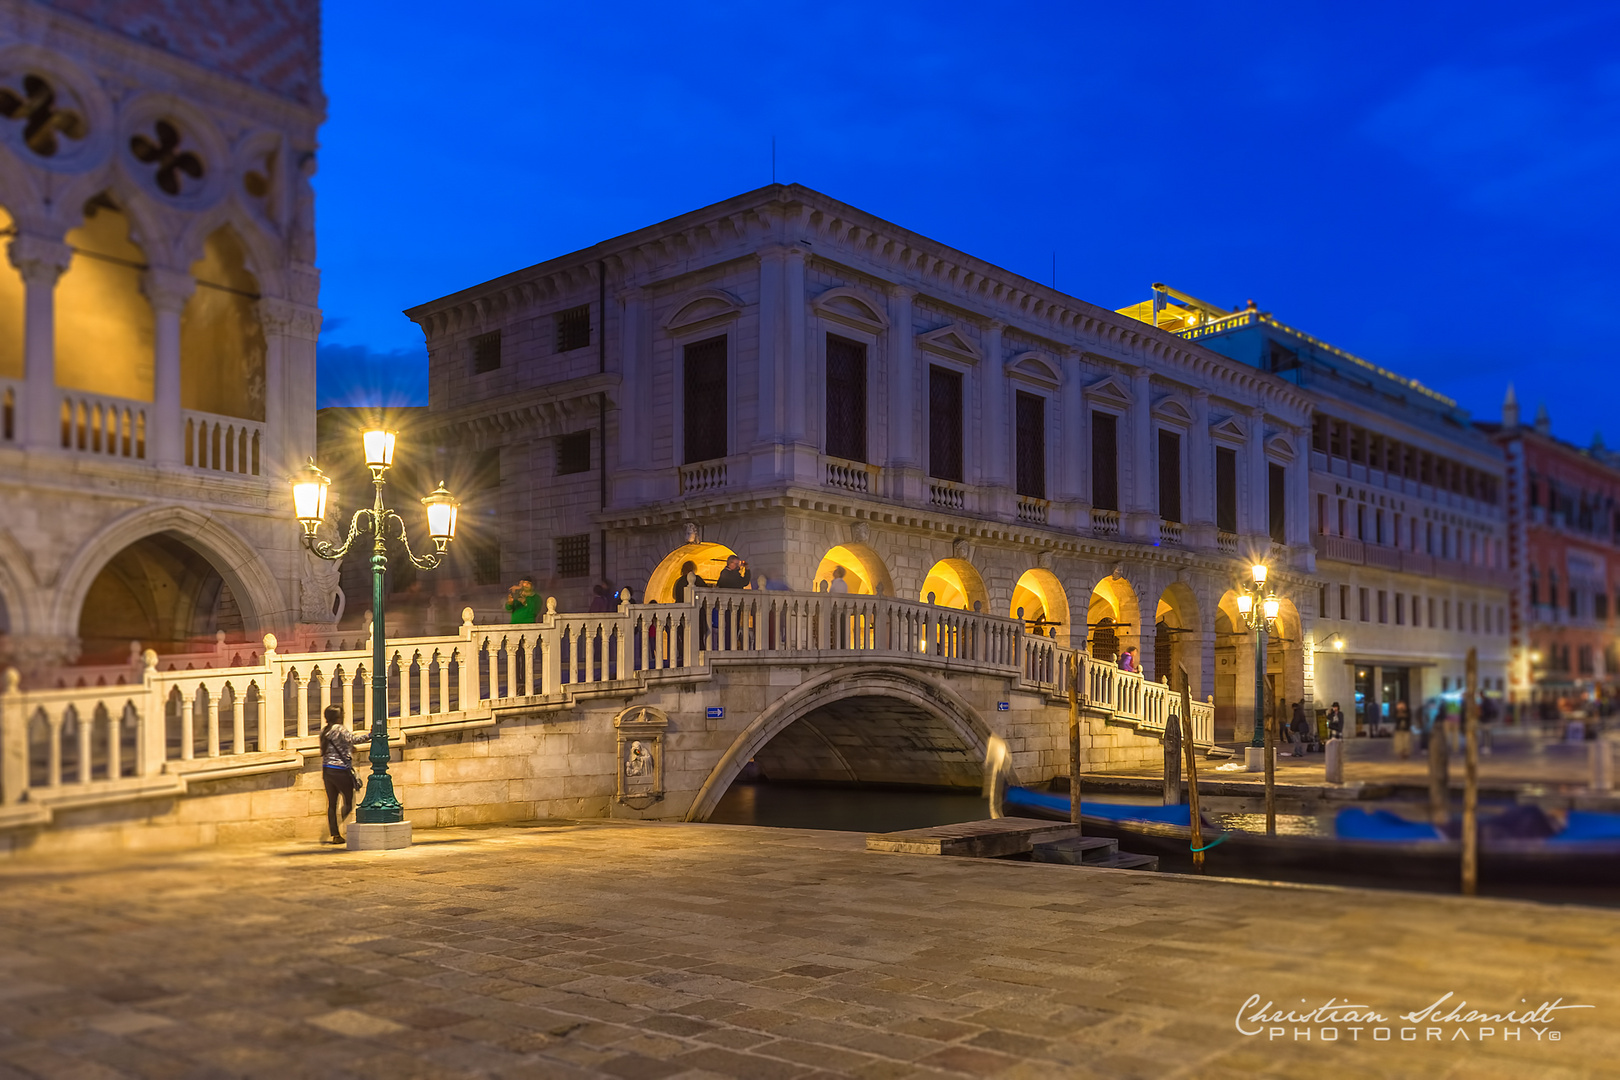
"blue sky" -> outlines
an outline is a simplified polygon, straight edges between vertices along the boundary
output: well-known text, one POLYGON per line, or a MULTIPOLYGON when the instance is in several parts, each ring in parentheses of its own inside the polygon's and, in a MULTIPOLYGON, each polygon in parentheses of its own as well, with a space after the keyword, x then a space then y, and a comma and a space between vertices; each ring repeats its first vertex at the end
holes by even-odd
POLYGON ((1251 298, 1289 324, 1455 396, 1479 418, 1495 418, 1509 379, 1528 408, 1546 398, 1557 433, 1584 444, 1599 427, 1620 444, 1609 406, 1620 387, 1611 330, 1620 289, 1620 5, 1437 4, 1271 5, 641 4, 462 3, 450 19, 442 2, 335 0, 325 6, 325 84, 329 102, 317 183, 324 312, 321 403, 426 401, 425 349, 400 309, 768 183, 774 134, 779 180, 798 182, 1040 281, 1072 294, 1111 308, 1144 299, 1155 280, 1229 307, 1251 298))

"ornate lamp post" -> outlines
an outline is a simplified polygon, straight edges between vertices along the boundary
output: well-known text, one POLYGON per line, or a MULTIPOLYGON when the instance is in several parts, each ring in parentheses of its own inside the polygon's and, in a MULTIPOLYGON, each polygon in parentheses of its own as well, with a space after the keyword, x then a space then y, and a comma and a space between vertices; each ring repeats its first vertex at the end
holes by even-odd
POLYGON ((412 565, 427 571, 438 567, 455 531, 458 503, 442 483, 423 500, 435 551, 420 557, 411 552, 403 518, 384 505, 383 491, 395 449, 396 433, 378 429, 363 433, 366 464, 370 468, 375 492, 373 506, 356 510, 347 535, 337 547, 315 537, 324 519, 330 480, 310 461, 293 481, 295 515, 303 528, 304 546, 317 557, 334 561, 342 558, 361 536, 361 518, 368 518, 371 542, 373 637, 370 763, 372 768, 363 799, 356 810, 355 821, 361 825, 403 822, 403 806, 396 797, 389 772, 388 705, 384 604, 384 583, 387 566, 386 542, 392 525, 412 565))
POLYGON ((1262 562, 1252 566, 1252 583, 1246 585, 1236 598, 1239 611, 1248 627, 1255 633, 1255 678, 1254 731, 1246 755, 1248 771, 1265 770, 1267 821, 1267 835, 1275 835, 1274 790, 1275 746, 1275 729, 1268 716, 1265 681, 1267 636, 1272 630, 1279 613, 1280 601, 1266 585, 1268 569, 1262 562))

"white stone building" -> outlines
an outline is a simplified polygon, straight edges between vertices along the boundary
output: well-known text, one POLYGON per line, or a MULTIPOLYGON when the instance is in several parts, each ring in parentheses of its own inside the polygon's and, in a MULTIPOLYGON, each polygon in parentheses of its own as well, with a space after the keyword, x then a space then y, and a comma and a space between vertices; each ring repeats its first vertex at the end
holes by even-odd
MULTIPOLYGON (((797 185, 773 185, 424 304, 407 313, 423 327, 431 359, 429 423, 452 460, 498 457, 486 518, 472 517, 457 545, 483 554, 482 610, 496 612, 506 584, 529 572, 577 611, 598 576, 666 601, 685 561, 709 581, 729 551, 796 591, 828 587, 838 566, 848 587, 1025 617, 1033 630, 1087 643, 1102 656, 1135 646, 1148 673, 1215 696, 1229 736, 1250 731, 1253 677, 1217 682, 1217 618, 1254 558, 1268 561, 1283 599, 1278 698, 1311 701, 1316 584, 1309 520, 1310 399, 1296 385, 1136 320, 1073 298, 797 185)), ((1251 663, 1246 642, 1222 643, 1234 667, 1251 663)))
POLYGON ((220 631, 237 641, 330 618, 335 597, 331 571, 307 563, 290 517, 287 476, 314 448, 315 341, 320 321, 311 181, 324 102, 319 83, 319 8, 315 0, 252 0, 197 9, 178 20, 166 5, 137 0, 0 1, 0 218, 9 258, 0 269, 0 648, 34 679, 58 679, 65 662, 100 662, 116 673, 134 641, 165 654, 211 646, 220 631))

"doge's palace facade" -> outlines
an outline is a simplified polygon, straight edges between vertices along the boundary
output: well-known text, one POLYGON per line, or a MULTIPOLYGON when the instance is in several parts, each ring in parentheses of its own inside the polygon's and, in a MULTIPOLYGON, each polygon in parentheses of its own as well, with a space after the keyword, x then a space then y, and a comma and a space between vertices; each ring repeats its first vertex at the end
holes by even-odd
POLYGON ((201 5, 131 0, 0 2, 0 217, 9 258, 0 268, 0 604, 0 650, 36 682, 59 677, 63 664, 119 664, 134 641, 163 653, 183 653, 224 633, 237 641, 330 619, 339 599, 329 576, 305 563, 290 516, 286 476, 314 447, 315 344, 320 322, 311 179, 324 101, 320 87, 319 4, 314 0, 247 0, 201 5))

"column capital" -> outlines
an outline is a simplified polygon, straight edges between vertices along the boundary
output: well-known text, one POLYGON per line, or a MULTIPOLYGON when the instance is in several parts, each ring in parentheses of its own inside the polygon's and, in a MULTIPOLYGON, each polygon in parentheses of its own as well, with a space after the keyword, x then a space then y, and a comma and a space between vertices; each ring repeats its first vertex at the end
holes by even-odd
POLYGON ((71 264, 72 250, 65 242, 36 235, 20 234, 13 238, 8 247, 8 254, 11 262, 18 270, 26 283, 52 286, 71 264))
POLYGON ((999 333, 1005 329, 1008 324, 1003 321, 996 318, 987 319, 986 330, 999 333))
POLYGON ((1210 395, 1208 391, 1204 389, 1195 389, 1192 394, 1193 400, 1198 403, 1207 406, 1210 399, 1210 395))
POLYGON ((153 266, 143 274, 143 290, 156 311, 165 312, 180 312, 196 289, 196 283, 190 272, 153 266))
POLYGON ((887 296, 893 299, 912 299, 916 294, 916 290, 908 285, 892 283, 886 286, 885 292, 887 296))
POLYGON ((321 309, 280 298, 262 297, 257 303, 257 313, 267 333, 275 333, 314 341, 318 336, 322 320, 321 309))

